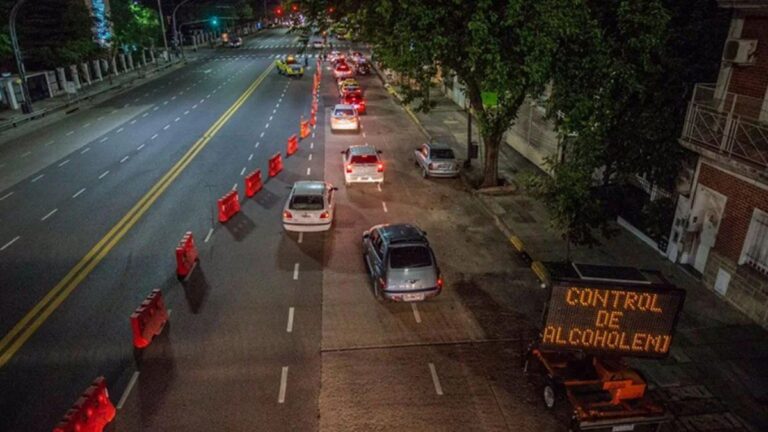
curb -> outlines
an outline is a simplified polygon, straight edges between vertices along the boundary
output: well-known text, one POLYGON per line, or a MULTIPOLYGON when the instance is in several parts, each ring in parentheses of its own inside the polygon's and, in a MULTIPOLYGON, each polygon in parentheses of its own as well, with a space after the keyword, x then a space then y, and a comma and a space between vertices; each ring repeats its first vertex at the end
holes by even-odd
POLYGON ((375 62, 371 62, 375 71, 388 93, 394 97, 400 104, 423 135, 430 141, 432 141, 432 136, 417 117, 415 113, 411 110, 409 106, 403 102, 403 98, 386 80, 375 62))

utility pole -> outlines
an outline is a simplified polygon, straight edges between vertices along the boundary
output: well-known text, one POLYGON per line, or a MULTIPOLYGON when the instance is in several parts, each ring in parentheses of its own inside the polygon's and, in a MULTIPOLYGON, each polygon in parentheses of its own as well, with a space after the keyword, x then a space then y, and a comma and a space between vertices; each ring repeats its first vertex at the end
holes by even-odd
POLYGON ((23 113, 27 114, 32 112, 32 106, 27 84, 26 76, 26 72, 24 67, 22 55, 16 33, 16 17, 19 9, 26 0, 18 0, 14 5, 10 11, 9 26, 10 33, 14 55, 18 71, 20 77, 23 100, 21 105, 23 113))
POLYGON ((169 57, 167 38, 165 26, 164 21, 165 19, 162 10, 162 0, 158 0, 158 10, 163 38, 164 45, 165 49, 165 55, 166 61, 169 61, 169 57))

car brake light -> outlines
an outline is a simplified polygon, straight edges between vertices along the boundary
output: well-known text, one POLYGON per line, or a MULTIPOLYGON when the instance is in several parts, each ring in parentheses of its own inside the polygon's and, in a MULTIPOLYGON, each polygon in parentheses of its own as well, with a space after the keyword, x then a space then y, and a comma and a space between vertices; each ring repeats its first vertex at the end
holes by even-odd
POLYGON ((442 277, 440 275, 437 280, 437 287, 442 290, 444 282, 442 277))
POLYGON ((352 167, 349 163, 346 167, 346 173, 352 173, 352 167))
POLYGON ((377 172, 384 172, 384 164, 381 162, 379 162, 377 166, 377 172))
POLYGON ((292 215, 291 212, 286 210, 283 214, 284 219, 292 219, 292 215))
POLYGON ((328 219, 330 216, 329 212, 325 211, 321 213, 319 217, 321 218, 319 219, 328 219))

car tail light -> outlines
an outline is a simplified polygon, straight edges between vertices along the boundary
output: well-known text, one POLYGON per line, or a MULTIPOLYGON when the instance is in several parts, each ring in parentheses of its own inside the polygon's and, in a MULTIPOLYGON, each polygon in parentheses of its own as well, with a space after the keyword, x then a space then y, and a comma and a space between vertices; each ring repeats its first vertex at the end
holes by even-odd
POLYGON ((328 211, 325 211, 321 213, 319 217, 321 218, 319 219, 327 219, 331 216, 330 215, 328 211))
POLYGON ((384 164, 381 162, 380 161, 377 165, 377 172, 384 172, 384 164))
POLYGON ((283 215, 284 219, 292 219, 292 214, 291 212, 286 210, 286 211, 283 212, 283 215))
POLYGON ((437 287, 442 290, 444 282, 442 276, 439 276, 437 280, 437 287))
POLYGON ((352 167, 349 163, 347 166, 346 164, 346 173, 352 173, 352 167))

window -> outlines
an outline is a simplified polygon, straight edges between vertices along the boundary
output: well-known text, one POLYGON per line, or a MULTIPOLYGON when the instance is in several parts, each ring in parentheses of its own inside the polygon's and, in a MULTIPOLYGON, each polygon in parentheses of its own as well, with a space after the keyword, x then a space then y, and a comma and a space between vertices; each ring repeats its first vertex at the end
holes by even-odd
POLYGON ((353 155, 351 158, 351 164, 375 164, 379 161, 377 155, 373 154, 364 154, 362 155, 353 155))
POLYGON ((289 208, 292 210, 298 210, 315 211, 324 209, 323 197, 320 195, 294 195, 291 201, 289 208))
POLYGON ((432 265, 431 255, 428 249, 423 246, 404 246, 391 249, 390 260, 390 264, 391 268, 407 268, 426 267, 432 265))
POLYGON ((752 219, 747 233, 740 263, 748 265, 763 273, 768 273, 768 213, 755 209, 753 213, 752 219))
POLYGON ((455 157, 453 151, 450 149, 432 149, 432 158, 435 159, 454 159, 455 157))

